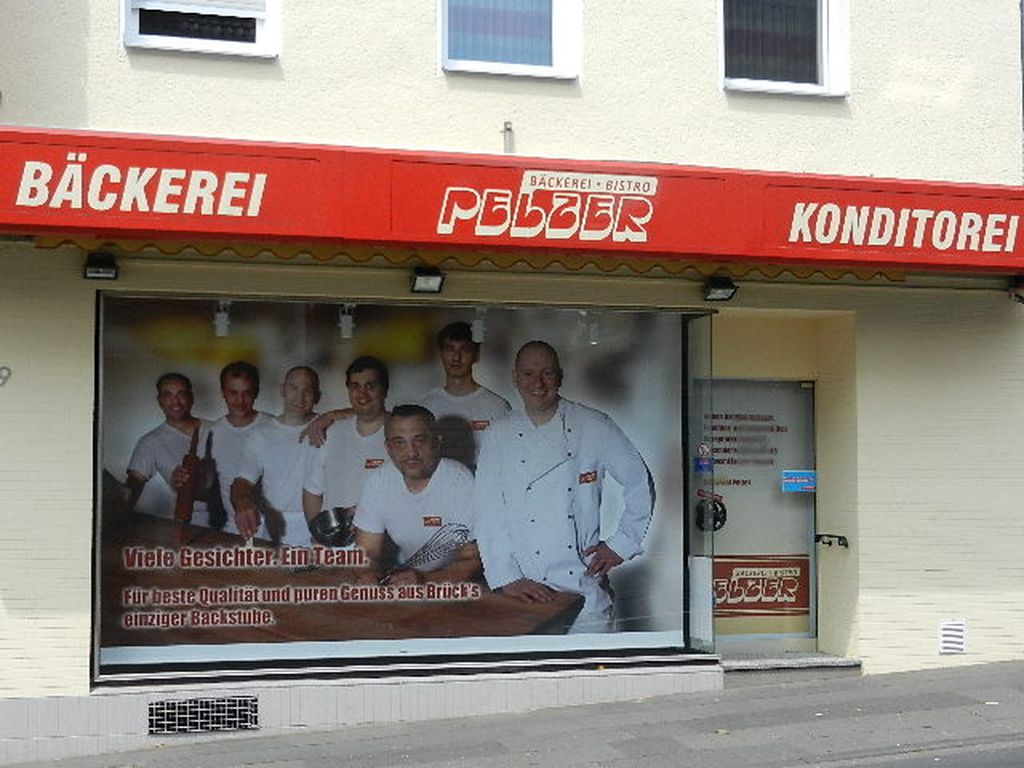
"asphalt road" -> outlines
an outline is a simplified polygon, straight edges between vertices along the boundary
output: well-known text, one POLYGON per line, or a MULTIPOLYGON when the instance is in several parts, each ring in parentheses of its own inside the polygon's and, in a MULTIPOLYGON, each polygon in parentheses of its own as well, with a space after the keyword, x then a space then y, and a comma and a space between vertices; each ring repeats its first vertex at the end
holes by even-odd
POLYGON ((875 676, 817 679, 812 675, 730 673, 725 691, 630 702, 423 723, 354 727, 333 731, 209 740, 176 744, 172 739, 151 750, 45 763, 56 768, 214 768, 246 766, 261 768, 304 768, 312 766, 450 768, 600 767, 691 768, 805 768, 892 767, 1021 768, 1024 764, 1024 663, 1002 663, 936 671, 875 676))

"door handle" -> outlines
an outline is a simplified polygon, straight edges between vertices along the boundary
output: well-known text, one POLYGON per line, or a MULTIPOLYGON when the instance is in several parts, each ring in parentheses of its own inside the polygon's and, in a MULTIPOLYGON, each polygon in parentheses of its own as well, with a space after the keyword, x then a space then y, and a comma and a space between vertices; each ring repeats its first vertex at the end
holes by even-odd
POLYGON ((849 548, 849 542, 846 536, 838 534, 826 533, 819 533, 815 535, 815 542, 823 544, 830 547, 834 545, 844 548, 849 548))

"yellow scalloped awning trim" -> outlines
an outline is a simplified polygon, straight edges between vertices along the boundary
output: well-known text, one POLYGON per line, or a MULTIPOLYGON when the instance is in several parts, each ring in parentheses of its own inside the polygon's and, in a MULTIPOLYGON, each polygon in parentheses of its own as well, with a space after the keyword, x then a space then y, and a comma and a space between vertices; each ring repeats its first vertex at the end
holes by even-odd
POLYGON ((444 250, 354 245, 340 248, 337 244, 268 243, 207 241, 200 242, 106 239, 59 236, 42 236, 34 238, 37 248, 53 248, 71 244, 88 251, 108 249, 142 257, 165 256, 265 263, 308 260, 316 264, 361 265, 406 267, 418 265, 511 270, 594 272, 658 276, 701 275, 721 274, 741 278, 757 273, 768 279, 787 275, 802 279, 819 277, 834 281, 851 276, 863 281, 882 279, 894 282, 904 282, 904 271, 871 267, 827 267, 812 265, 788 265, 706 260, 699 257, 651 257, 621 254, 571 253, 556 251, 475 250, 444 250))

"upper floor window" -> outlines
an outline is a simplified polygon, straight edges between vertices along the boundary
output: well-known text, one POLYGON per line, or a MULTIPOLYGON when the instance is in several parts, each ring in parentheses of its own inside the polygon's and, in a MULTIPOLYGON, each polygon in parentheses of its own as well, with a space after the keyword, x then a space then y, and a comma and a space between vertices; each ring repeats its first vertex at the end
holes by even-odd
POLYGON ((722 0, 724 85, 729 89, 801 94, 844 95, 848 92, 848 0, 722 0))
POLYGON ((171 50, 267 57, 278 56, 279 0, 121 0, 123 40, 126 46, 171 50))
POLYGON ((440 15, 442 67, 446 70, 568 78, 578 76, 582 5, 581 0, 441 0, 440 15))

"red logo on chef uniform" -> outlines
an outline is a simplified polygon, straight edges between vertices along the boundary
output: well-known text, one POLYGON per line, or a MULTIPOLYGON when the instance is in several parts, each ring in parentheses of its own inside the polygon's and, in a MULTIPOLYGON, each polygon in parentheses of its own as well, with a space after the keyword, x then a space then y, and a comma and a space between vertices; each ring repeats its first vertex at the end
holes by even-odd
POLYGON ((490 420, 475 420, 471 422, 471 426, 474 431, 483 431, 487 429, 490 423, 490 420))
POLYGON ((379 458, 367 458, 364 463, 364 468, 368 470, 375 469, 383 465, 385 459, 379 458))
POLYGON ((579 484, 588 484, 593 483, 597 481, 598 473, 592 470, 591 471, 584 472, 579 475, 579 484))
POLYGON ((424 527, 442 527, 442 520, 441 516, 425 516, 422 518, 424 527))

